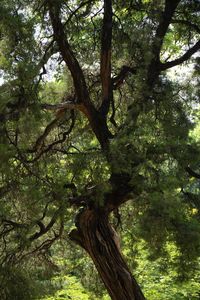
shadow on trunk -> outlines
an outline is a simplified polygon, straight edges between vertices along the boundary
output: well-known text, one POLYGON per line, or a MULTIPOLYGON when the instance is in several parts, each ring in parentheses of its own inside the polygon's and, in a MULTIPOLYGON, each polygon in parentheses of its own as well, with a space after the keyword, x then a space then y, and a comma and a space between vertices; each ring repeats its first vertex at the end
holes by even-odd
POLYGON ((121 254, 118 236, 116 232, 109 222, 107 213, 103 210, 98 209, 98 210, 86 208, 79 213, 77 220, 77 229, 74 229, 70 234, 70 238, 81 246, 81 247, 85 249, 92 259, 100 276, 103 281, 112 300, 146 300, 140 288, 130 272, 128 267, 121 254))

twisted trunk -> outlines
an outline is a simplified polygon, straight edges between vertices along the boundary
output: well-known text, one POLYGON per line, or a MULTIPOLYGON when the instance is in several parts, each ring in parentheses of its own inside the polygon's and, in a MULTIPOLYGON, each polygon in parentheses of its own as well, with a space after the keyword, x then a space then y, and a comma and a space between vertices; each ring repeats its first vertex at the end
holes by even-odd
POLYGON ((94 263, 100 276, 112 300, 146 300, 141 290, 136 281, 131 274, 126 263, 123 258, 120 249, 118 237, 115 231, 109 223, 108 216, 104 211, 86 209, 79 214, 77 222, 77 229, 71 232, 70 237, 88 252, 94 263))

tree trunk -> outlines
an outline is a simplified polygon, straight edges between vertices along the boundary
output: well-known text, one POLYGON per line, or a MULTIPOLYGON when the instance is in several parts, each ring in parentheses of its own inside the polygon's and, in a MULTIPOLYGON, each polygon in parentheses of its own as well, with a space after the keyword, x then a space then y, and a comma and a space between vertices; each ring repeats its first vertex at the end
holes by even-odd
POLYGON ((80 213, 77 219, 77 230, 73 230, 70 235, 71 239, 75 241, 85 249, 93 260, 98 272, 106 287, 111 299, 116 300, 146 300, 141 290, 136 281, 131 274, 121 254, 118 237, 115 231, 109 223, 108 219, 108 215, 104 212, 91 209, 86 209, 80 213))

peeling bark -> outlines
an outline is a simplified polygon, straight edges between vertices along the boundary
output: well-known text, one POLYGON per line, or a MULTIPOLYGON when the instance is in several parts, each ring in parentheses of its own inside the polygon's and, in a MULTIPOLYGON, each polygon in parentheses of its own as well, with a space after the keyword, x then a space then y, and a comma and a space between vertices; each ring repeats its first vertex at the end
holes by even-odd
POLYGON ((91 209, 86 209, 79 214, 77 222, 77 230, 73 230, 70 235, 70 238, 84 248, 92 259, 103 282, 112 300, 146 300, 140 288, 130 272, 128 267, 121 253, 118 236, 114 229, 109 223, 108 216, 104 211, 91 209))
POLYGON ((100 72, 102 85, 102 97, 103 95, 102 104, 99 110, 106 116, 108 113, 110 104, 113 98, 113 93, 111 77, 111 63, 112 31, 112 18, 113 14, 112 9, 112 1, 110 0, 104 0, 104 14, 102 30, 101 43, 101 68, 100 72))

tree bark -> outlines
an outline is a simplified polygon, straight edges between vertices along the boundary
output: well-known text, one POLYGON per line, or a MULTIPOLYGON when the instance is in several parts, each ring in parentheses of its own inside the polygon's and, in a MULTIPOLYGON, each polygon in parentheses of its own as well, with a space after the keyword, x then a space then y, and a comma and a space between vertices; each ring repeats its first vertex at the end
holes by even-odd
POLYGON ((73 230, 70 234, 71 239, 73 240, 86 250, 92 259, 103 282, 112 300, 146 300, 138 284, 131 274, 126 263, 123 258, 120 249, 118 235, 110 224, 108 218, 108 214, 104 211, 92 209, 85 209, 78 215, 77 222, 77 229, 73 230))

